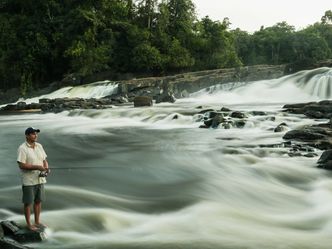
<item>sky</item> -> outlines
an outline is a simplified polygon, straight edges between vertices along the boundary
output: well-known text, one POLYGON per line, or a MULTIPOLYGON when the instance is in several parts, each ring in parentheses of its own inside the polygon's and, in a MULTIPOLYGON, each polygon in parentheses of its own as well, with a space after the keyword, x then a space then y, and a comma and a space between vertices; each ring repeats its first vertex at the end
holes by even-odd
POLYGON ((230 28, 232 29, 239 28, 246 31, 251 32, 259 30, 261 26, 267 27, 272 26, 279 22, 285 21, 290 25, 295 26, 296 30, 304 28, 311 24, 318 22, 327 10, 332 10, 332 0, 192 0, 196 6, 196 11, 199 18, 205 17, 207 15, 214 21, 222 21, 225 17, 229 18, 231 24, 230 28))

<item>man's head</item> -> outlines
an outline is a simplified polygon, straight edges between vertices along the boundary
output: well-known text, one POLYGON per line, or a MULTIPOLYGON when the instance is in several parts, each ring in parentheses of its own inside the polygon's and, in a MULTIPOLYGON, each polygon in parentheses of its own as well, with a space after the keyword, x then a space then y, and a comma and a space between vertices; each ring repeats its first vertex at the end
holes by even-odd
POLYGON ((40 131, 39 129, 36 129, 32 127, 30 127, 26 129, 25 132, 26 139, 29 143, 33 143, 37 141, 37 137, 38 137, 37 133, 41 132, 40 131))

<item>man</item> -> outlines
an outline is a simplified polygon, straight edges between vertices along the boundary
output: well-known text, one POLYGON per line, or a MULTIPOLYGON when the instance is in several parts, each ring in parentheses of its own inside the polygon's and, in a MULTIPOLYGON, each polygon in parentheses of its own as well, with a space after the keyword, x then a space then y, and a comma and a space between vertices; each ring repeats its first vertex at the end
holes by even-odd
POLYGON ((40 221, 41 203, 45 199, 44 185, 46 181, 45 177, 41 177, 40 173, 44 173, 49 171, 48 163, 46 159, 47 156, 41 144, 37 143, 38 134, 41 130, 30 127, 25 130, 26 141, 18 147, 18 154, 17 161, 21 170, 23 195, 22 200, 24 204, 24 213, 26 222, 29 229, 34 231, 40 228, 46 228, 40 221), (33 203, 34 217, 35 224, 32 224, 30 220, 31 208, 33 203))

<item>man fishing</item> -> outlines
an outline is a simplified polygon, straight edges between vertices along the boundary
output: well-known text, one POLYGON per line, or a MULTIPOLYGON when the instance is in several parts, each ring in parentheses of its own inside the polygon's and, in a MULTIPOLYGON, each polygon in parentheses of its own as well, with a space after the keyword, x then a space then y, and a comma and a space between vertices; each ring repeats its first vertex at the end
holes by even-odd
POLYGON ((41 173, 49 172, 49 168, 47 160, 46 161, 47 156, 41 144, 36 142, 40 131, 41 130, 30 127, 25 130, 26 141, 18 147, 18 154, 17 161, 21 170, 22 188, 23 192, 22 201, 24 205, 24 211, 25 219, 29 230, 35 231, 41 228, 45 228, 46 226, 40 222, 41 204, 45 197, 44 185, 46 181, 45 177, 42 177, 41 173), (31 224, 30 217, 32 204, 33 204, 34 218, 35 224, 31 224))

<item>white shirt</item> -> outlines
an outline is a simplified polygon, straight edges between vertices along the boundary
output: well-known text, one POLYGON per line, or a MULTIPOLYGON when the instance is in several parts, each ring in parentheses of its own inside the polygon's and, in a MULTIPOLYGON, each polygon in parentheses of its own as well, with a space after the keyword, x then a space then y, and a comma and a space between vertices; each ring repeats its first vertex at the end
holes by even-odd
MULTIPOLYGON (((25 142, 19 146, 17 154, 18 154, 17 160, 18 162, 36 165, 43 165, 43 161, 45 160, 47 156, 41 144, 40 144, 36 142, 34 148, 33 148, 29 143, 25 142)), ((25 186, 37 185, 38 184, 46 183, 46 181, 45 177, 39 177, 39 175, 41 171, 37 170, 27 170, 21 169, 21 173, 22 185, 25 186)))

